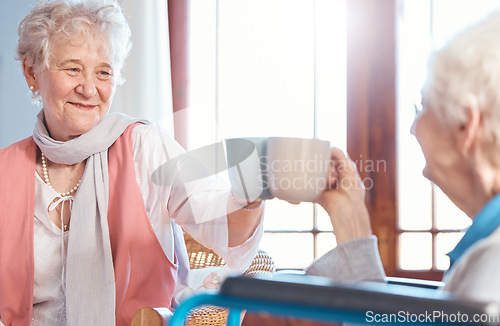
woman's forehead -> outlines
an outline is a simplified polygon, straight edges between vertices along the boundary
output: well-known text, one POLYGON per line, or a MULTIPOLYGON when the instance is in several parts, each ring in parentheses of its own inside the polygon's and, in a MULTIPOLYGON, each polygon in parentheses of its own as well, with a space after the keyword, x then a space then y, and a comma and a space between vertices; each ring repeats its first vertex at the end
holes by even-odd
POLYGON ((92 34, 84 35, 81 34, 70 40, 61 39, 54 42, 51 51, 51 56, 55 62, 68 61, 68 60, 79 61, 88 61, 90 60, 105 64, 111 65, 111 60, 109 56, 110 51, 104 38, 92 34))

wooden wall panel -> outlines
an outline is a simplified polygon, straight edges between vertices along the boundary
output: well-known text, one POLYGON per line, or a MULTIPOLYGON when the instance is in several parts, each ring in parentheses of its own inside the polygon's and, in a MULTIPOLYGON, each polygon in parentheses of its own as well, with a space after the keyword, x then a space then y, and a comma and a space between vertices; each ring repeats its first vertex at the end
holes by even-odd
POLYGON ((347 0, 347 7, 347 148, 350 156, 357 164, 361 176, 367 188, 367 203, 372 221, 373 231, 378 237, 381 256, 387 274, 394 274, 396 266, 396 257, 394 249, 396 245, 397 205, 397 177, 396 154, 396 65, 396 0, 367 1, 363 0, 347 0))

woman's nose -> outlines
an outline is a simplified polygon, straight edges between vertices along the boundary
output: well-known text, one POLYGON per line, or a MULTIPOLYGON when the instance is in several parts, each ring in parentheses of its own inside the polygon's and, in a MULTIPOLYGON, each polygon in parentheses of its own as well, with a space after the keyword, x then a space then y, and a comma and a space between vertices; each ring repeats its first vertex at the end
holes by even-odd
POLYGON ((84 76, 79 84, 76 89, 77 92, 81 94, 87 98, 90 98, 96 95, 97 92, 95 84, 93 78, 93 76, 84 76))

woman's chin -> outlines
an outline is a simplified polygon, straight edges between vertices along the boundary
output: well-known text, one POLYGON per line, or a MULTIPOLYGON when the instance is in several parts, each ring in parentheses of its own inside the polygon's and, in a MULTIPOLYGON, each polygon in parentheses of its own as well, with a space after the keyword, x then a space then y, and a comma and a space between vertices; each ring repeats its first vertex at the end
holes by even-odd
POLYGON ((422 171, 422 175, 427 179, 433 183, 439 186, 441 183, 439 180, 439 179, 433 171, 427 164, 422 171))
POLYGON ((422 171, 422 175, 426 178, 431 181, 433 181, 432 178, 432 174, 428 166, 426 164, 422 171))

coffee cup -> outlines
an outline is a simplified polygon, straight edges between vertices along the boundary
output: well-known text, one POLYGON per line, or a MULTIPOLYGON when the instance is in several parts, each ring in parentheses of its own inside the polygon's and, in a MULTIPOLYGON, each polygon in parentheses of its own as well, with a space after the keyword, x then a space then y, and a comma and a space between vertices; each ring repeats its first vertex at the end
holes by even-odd
POLYGON ((270 137, 267 143, 267 171, 265 171, 270 192, 274 198, 275 197, 291 202, 314 202, 327 186, 328 171, 330 160, 330 145, 328 141, 324 141, 316 138, 312 139, 280 137, 270 137))
POLYGON ((265 162, 261 161, 266 157, 267 137, 251 137, 247 138, 233 138, 225 140, 225 147, 228 173, 232 188, 233 193, 240 199, 245 200, 248 204, 259 198, 264 199, 268 199, 272 198, 269 192, 269 189, 265 187, 265 175, 262 173, 265 168, 265 162))
POLYGON ((251 137, 249 138, 233 138, 225 141, 229 177, 234 193, 237 197, 245 200, 249 203, 259 198, 264 199, 278 198, 291 202, 314 202, 327 185, 328 168, 330 161, 330 142, 314 138, 312 139, 283 137, 251 137))

